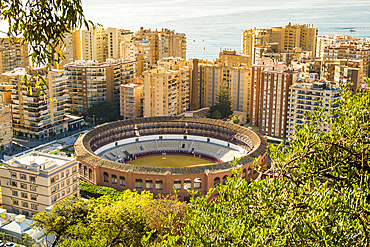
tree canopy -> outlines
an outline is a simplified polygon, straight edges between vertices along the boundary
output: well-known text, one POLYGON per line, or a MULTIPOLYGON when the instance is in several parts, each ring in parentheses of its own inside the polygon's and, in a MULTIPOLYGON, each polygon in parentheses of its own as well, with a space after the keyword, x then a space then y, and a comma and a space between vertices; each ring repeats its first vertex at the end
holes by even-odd
POLYGON ((232 101, 230 91, 226 83, 224 83, 226 82, 222 83, 216 97, 216 103, 215 105, 210 107, 210 111, 207 113, 207 117, 211 118, 220 119, 228 117, 233 114, 232 107, 232 101))
POLYGON ((92 118, 94 114, 96 119, 100 118, 105 120, 112 121, 117 120, 120 116, 120 114, 119 103, 111 103, 107 101, 102 101, 94 105, 88 109, 88 115, 91 119, 92 118))

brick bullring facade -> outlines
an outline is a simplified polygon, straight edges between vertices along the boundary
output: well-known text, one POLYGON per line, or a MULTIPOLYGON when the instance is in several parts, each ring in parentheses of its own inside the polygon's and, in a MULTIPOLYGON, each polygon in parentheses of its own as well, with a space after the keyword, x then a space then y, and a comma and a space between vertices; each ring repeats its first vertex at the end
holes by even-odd
POLYGON ((130 189, 139 191, 150 190, 155 196, 159 194, 170 194, 174 192, 174 187, 178 190, 178 194, 181 199, 187 201, 189 198, 187 190, 196 190, 203 194, 207 193, 210 188, 214 188, 219 183, 224 183, 232 174, 231 167, 227 161, 220 163, 190 167, 168 167, 164 168, 132 165, 108 160, 96 155, 94 151, 106 145, 128 138, 141 136, 175 134, 209 137, 224 141, 242 148, 248 152, 237 163, 236 168, 243 170, 243 177, 247 180, 258 178, 258 174, 252 167, 254 158, 260 157, 258 165, 267 166, 267 143, 265 138, 259 134, 249 129, 219 120, 200 118, 195 118, 171 116, 172 117, 152 117, 118 121, 101 125, 79 137, 75 144, 75 152, 80 165, 81 180, 95 185, 111 187, 120 190, 130 189))

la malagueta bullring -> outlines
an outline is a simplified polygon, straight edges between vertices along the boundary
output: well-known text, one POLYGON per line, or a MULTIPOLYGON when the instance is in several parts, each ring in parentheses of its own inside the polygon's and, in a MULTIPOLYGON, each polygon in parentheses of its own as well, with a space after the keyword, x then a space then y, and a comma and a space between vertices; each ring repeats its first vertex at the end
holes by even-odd
POLYGON ((174 193, 174 187, 178 192, 178 196, 185 201, 189 200, 188 190, 195 190, 205 194, 219 183, 224 183, 232 174, 230 163, 234 157, 240 158, 235 168, 242 169, 242 175, 244 179, 248 180, 257 178, 258 174, 252 167, 254 158, 260 157, 259 162, 262 166, 267 165, 267 143, 264 137, 252 130, 230 123, 214 119, 181 117, 172 116, 170 117, 155 117, 139 118, 131 120, 124 120, 101 125, 79 137, 75 144, 75 151, 77 158, 80 163, 81 179, 86 182, 101 186, 106 186, 121 190, 127 189, 140 191, 147 190, 151 191, 154 195, 174 193))

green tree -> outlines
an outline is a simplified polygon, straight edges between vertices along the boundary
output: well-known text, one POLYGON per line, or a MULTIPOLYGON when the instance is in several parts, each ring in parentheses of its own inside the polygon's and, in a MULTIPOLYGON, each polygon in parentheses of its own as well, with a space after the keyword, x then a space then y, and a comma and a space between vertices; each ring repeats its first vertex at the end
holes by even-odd
POLYGON ((232 107, 232 101, 230 91, 226 83, 222 83, 216 97, 216 103, 214 106, 210 107, 210 111, 208 112, 207 117, 218 119, 225 118, 233 114, 232 107))
MULTIPOLYGON (((37 66, 44 65, 51 65, 55 62, 58 63, 65 57, 61 52, 64 45, 63 41, 66 34, 71 32, 74 29, 83 27, 92 28, 95 30, 96 26, 90 21, 85 18, 81 4, 81 0, 42 0, 38 1, 30 0, 0 0, 0 21, 8 21, 9 27, 6 33, 8 40, 12 43, 20 42, 24 43, 28 43, 30 51, 29 52, 32 64, 37 66)), ((45 79, 40 74, 33 74, 38 80, 31 80, 31 78, 24 77, 25 85, 30 95, 35 89, 38 96, 47 86, 45 79)))
POLYGON ((306 115, 307 123, 297 129, 296 137, 291 141, 290 147, 270 146, 270 154, 274 168, 271 172, 271 177, 265 180, 248 182, 241 177, 241 171, 233 170, 234 176, 224 185, 219 185, 216 190, 211 190, 207 196, 200 196, 190 202, 185 226, 182 230, 182 235, 172 236, 165 235, 162 242, 156 246, 307 246, 369 246, 370 214, 370 193, 369 189, 370 167, 370 91, 363 91, 355 93, 344 89, 341 93, 342 99, 331 105, 334 109, 327 114, 325 107, 317 109, 314 113, 306 115), (320 130, 324 125, 331 128, 327 135, 320 130), (220 194, 217 200, 209 200, 214 193, 220 194))
POLYGON ((120 116, 120 112, 119 105, 118 103, 114 104, 107 101, 102 101, 94 105, 88 109, 88 117, 93 118, 93 115, 95 115, 95 118, 101 118, 108 121, 112 121, 117 120, 120 116))
POLYGON ((232 118, 232 122, 235 124, 238 124, 240 121, 238 116, 236 115, 235 114, 232 118))

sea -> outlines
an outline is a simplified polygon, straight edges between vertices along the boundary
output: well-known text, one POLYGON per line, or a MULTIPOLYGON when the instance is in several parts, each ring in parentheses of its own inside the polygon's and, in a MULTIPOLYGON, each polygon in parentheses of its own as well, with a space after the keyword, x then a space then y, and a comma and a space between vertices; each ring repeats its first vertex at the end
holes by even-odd
MULTIPOLYGON (((187 58, 194 58, 214 60, 222 49, 232 49, 237 51, 241 50, 242 31, 256 27, 262 28, 287 25, 290 21, 293 24, 312 24, 319 29, 319 35, 330 34, 344 34, 356 37, 370 37, 370 0, 364 0, 233 0, 100 0, 82 0, 85 16, 94 22, 102 24, 104 28, 113 27, 135 31, 142 27, 146 29, 159 30, 163 28, 173 29, 177 32, 185 33, 187 38, 187 58), (352 28, 355 32, 349 32, 352 28)), ((7 23, 0 23, 0 30, 6 31, 7 23)))

